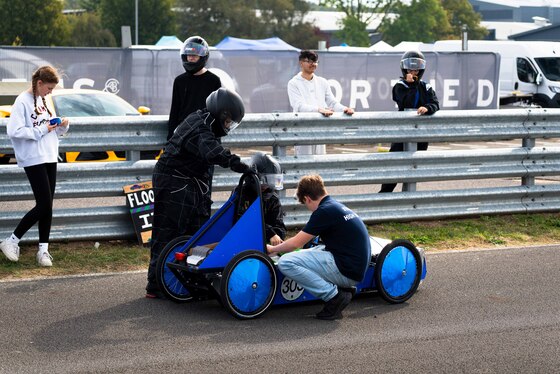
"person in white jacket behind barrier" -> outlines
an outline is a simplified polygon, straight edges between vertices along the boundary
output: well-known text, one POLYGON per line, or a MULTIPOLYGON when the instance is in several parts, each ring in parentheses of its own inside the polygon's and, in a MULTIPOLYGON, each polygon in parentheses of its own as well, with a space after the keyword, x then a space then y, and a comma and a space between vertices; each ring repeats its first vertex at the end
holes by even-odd
MULTIPOLYGON (((294 112, 318 112, 327 117, 331 116, 335 112, 344 112, 345 114, 352 115, 354 110, 339 103, 333 94, 327 80, 315 74, 315 71, 319 63, 317 53, 309 50, 304 50, 300 52, 299 61, 301 72, 294 76, 288 83, 287 87, 290 104, 294 112)), ((301 145, 295 147, 295 155, 326 154, 326 149, 325 145, 301 145)))
POLYGON ((52 266, 52 258, 48 251, 48 247, 52 217, 52 205, 56 182, 59 141, 58 137, 68 131, 69 121, 65 118, 54 117, 46 102, 45 97, 51 93, 60 80, 58 71, 50 66, 42 66, 33 73, 31 87, 18 96, 12 108, 11 115, 7 125, 7 133, 11 140, 18 165, 24 169, 30 183, 37 204, 23 217, 14 231, 10 236, 0 243, 0 248, 6 257, 11 261, 18 262, 20 250, 18 244, 22 236, 38 221, 39 239, 39 249, 36 257, 39 266, 52 266))

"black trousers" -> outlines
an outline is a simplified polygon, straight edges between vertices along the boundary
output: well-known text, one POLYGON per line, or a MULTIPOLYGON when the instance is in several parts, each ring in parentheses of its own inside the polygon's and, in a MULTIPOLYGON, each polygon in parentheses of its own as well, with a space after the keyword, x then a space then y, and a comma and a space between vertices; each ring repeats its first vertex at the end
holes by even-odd
POLYGON ((32 189, 36 203, 35 207, 25 214, 14 231, 14 235, 20 238, 38 221, 39 243, 48 243, 50 234, 52 219, 52 205, 56 183, 57 163, 45 163, 24 168, 32 189))
POLYGON ((147 291, 157 290, 156 267, 161 252, 168 243, 177 237, 185 235, 193 235, 210 218, 211 194, 208 182, 192 177, 182 175, 174 170, 166 170, 156 165, 152 179, 154 195, 154 213, 152 225, 151 254, 148 272, 148 280, 147 291))
MULTIPOLYGON (((398 183, 385 183, 387 184, 382 184, 381 189, 378 193, 384 193, 393 192, 397 184, 398 183)), ((392 143, 389 152, 403 152, 404 150, 404 143, 392 143)), ((428 148, 428 143, 426 142, 419 142, 421 143, 417 143, 417 150, 420 151, 426 151, 428 148)))

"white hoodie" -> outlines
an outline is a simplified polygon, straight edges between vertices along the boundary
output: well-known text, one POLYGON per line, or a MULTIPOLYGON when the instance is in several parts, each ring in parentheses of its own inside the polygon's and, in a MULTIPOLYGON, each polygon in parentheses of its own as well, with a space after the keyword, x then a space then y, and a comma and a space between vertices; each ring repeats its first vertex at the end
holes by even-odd
POLYGON ((330 108, 338 112, 342 112, 346 107, 338 102, 332 92, 327 80, 314 74, 312 79, 308 81, 298 73, 288 83, 288 92, 289 100, 294 112, 316 112, 321 108, 330 108))
POLYGON ((68 132, 68 127, 58 126, 54 131, 48 132, 47 126, 51 117, 49 115, 41 97, 37 97, 37 108, 39 115, 35 112, 33 96, 30 92, 26 91, 18 96, 12 108, 11 114, 7 126, 7 133, 11 140, 16 158, 18 166, 25 167, 46 163, 53 163, 57 162, 59 141, 58 136, 68 132))

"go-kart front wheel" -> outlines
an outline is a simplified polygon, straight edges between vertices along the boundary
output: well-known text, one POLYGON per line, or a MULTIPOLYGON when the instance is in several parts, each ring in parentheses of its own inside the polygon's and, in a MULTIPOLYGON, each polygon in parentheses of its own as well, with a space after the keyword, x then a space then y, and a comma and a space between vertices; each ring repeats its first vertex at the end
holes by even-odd
POLYGON ((159 288, 164 295, 169 299, 175 302, 180 303, 189 301, 193 298, 189 292, 176 277, 166 264, 173 261, 174 261, 176 252, 180 251, 191 238, 191 236, 180 236, 168 243, 164 248, 159 256, 156 268, 156 277, 159 288))
POLYGON ((271 304, 276 293, 277 283, 276 275, 274 265, 271 259, 262 252, 254 250, 240 252, 230 260, 224 269, 222 276, 220 288, 221 302, 224 307, 235 317, 239 319, 248 319, 255 318, 264 313, 271 304))
POLYGON ((385 246, 377 258, 376 262, 374 275, 377 288, 383 299, 391 303, 402 303, 409 299, 415 292, 419 286, 422 272, 422 262, 420 254, 416 247, 410 242, 406 240, 395 240, 385 246))

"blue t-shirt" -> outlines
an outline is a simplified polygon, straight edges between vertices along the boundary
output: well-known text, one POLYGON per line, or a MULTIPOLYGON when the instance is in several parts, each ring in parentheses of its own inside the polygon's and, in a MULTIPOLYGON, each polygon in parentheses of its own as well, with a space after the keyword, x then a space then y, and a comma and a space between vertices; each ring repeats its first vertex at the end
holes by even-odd
POLYGON ((366 226, 363 222, 353 211, 329 196, 325 196, 321 201, 318 207, 312 214, 308 222, 303 229, 304 232, 315 236, 319 235, 327 250, 333 254, 335 262, 340 272, 345 276, 359 282, 364 278, 365 274, 371 255, 369 236, 366 226))

